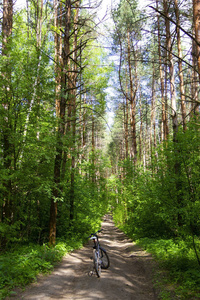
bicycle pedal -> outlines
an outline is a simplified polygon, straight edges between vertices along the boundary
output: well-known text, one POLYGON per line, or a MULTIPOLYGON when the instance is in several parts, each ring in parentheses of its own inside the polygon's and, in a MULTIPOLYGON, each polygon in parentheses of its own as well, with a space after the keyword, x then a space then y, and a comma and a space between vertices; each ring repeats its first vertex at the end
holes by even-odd
POLYGON ((94 272, 93 274, 93 271, 89 271, 88 274, 90 277, 93 276, 94 272))

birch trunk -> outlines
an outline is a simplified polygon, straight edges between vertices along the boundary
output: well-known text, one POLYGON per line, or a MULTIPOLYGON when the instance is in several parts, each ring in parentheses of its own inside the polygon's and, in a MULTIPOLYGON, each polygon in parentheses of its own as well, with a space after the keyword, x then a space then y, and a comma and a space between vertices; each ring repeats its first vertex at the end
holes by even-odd
MULTIPOLYGON (((162 63, 161 46, 160 27, 160 17, 158 13, 157 17, 158 31, 158 44, 159 62, 160 81, 161 97, 162 108, 161 133, 161 141, 166 140, 167 140, 168 131, 168 127, 166 113, 166 105, 164 93, 165 89, 164 73, 162 63)), ((158 10, 158 0, 156 0, 156 5, 158 10)))
POLYGON ((25 123, 24 131, 24 135, 23 144, 25 144, 28 127, 29 123, 30 115, 36 99, 37 93, 37 89, 39 81, 39 75, 41 64, 41 59, 42 57, 40 49, 41 48, 42 30, 42 20, 43 4, 43 0, 41 0, 41 2, 38 0, 37 3, 37 8, 36 33, 36 42, 38 58, 37 68, 36 77, 33 84, 33 92, 28 111, 25 123))
POLYGON ((171 103, 171 114, 172 118, 173 134, 174 141, 176 141, 177 140, 178 124, 177 114, 176 101, 175 85, 174 72, 174 64, 173 59, 171 45, 172 47, 171 40, 170 24, 169 19, 169 9, 168 4, 169 4, 167 0, 164 0, 163 3, 165 16, 166 16, 165 20, 166 32, 166 46, 168 53, 169 72, 170 76, 170 83, 171 103))
MULTIPOLYGON (((137 150, 136 131, 136 96, 137 88, 137 84, 135 81, 135 91, 133 88, 132 66, 131 63, 131 56, 130 37, 130 33, 131 32, 127 31, 127 39, 128 49, 127 47, 128 53, 128 60, 129 72, 130 90, 130 115, 131 133, 131 137, 132 141, 131 142, 131 159, 132 157, 135 163, 137 159, 137 150)), ((137 68, 135 68, 135 74, 137 78, 137 68)))
POLYGON ((140 101, 139 99, 140 103, 140 126, 139 141, 139 158, 140 162, 142 162, 143 156, 143 115, 142 102, 141 95, 140 97, 140 101))
POLYGON ((153 67, 152 84, 152 91, 151 108, 151 116, 150 133, 150 153, 152 157, 152 155, 153 147, 155 150, 156 146, 156 108, 155 91, 155 65, 153 61, 153 67))

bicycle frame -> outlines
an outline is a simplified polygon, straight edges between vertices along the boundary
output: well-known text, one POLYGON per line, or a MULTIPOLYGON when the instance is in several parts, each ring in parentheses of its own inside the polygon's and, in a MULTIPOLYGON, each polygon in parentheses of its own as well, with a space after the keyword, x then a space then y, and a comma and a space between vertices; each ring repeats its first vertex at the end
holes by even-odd
POLYGON ((101 273, 101 269, 107 269, 110 265, 109 257, 108 256, 105 249, 100 246, 99 239, 97 233, 101 232, 102 230, 102 229, 91 235, 88 237, 92 240, 93 240, 94 245, 93 246, 93 254, 94 268, 98 277, 100 277, 101 273))
POLYGON ((93 240, 94 244, 93 248, 96 249, 98 249, 100 245, 98 240, 98 236, 96 235, 93 236, 89 239, 93 240))

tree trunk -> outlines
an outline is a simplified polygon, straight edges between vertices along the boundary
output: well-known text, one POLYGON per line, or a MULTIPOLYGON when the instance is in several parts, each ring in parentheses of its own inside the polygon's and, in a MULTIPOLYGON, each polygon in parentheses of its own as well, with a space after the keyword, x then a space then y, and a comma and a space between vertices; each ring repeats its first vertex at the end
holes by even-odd
POLYGON ((128 143, 128 128, 129 112, 128 97, 128 88, 127 75, 127 71, 126 74, 126 95, 125 110, 125 119, 124 117, 125 125, 125 156, 127 160, 129 156, 128 143))
POLYGON ((72 150, 71 171, 71 181, 70 202, 70 222, 71 224, 74 218, 74 212, 75 184, 75 157, 76 137, 76 95, 77 75, 77 48, 78 30, 78 26, 79 6, 79 1, 77 1, 75 5, 74 26, 74 31, 73 52, 73 61, 72 78, 73 90, 71 94, 72 98, 72 150))
MULTIPOLYGON (((70 36, 70 29, 71 7, 71 0, 66 0, 65 7, 66 14, 65 15, 65 21, 64 44, 64 48, 62 52, 62 71, 60 75, 61 77, 60 81, 58 81, 61 85, 61 95, 56 95, 56 114, 58 117, 57 140, 56 151, 56 155, 54 165, 54 183, 55 185, 52 194, 50 213, 50 220, 49 241, 50 245, 55 245, 56 239, 56 229, 57 207, 57 202, 60 196, 61 171, 63 154, 63 139, 65 132, 65 119, 66 103, 67 83, 66 76, 66 72, 68 68, 70 46, 69 42, 70 36)), ((56 34, 55 37, 55 49, 59 47, 57 43, 56 34)), ((57 13, 55 13, 55 18, 57 18, 57 13)), ((58 60, 57 56, 54 60, 58 60)), ((57 23, 56 19, 54 22, 57 23)))
POLYGON ((194 111, 194 114, 199 111, 199 103, 194 101, 198 101, 198 87, 197 82, 200 82, 200 36, 200 1, 198 0, 193 0, 193 17, 194 29, 194 33, 196 41, 196 43, 193 41, 193 86, 192 90, 193 94, 193 100, 192 107, 194 111), (198 81, 197 79, 198 77, 198 81))
POLYGON ((23 144, 25 144, 26 137, 29 123, 30 116, 34 105, 37 94, 37 90, 39 81, 39 75, 40 71, 41 63, 42 58, 41 51, 42 33, 42 20, 43 4, 43 0, 37 0, 37 5, 36 24, 36 38, 37 56, 38 60, 37 67, 36 77, 34 81, 33 88, 33 92, 28 111, 24 128, 24 135, 23 144))
MULTIPOLYGON (((131 133, 132 140, 131 149, 131 158, 135 159, 134 160, 135 163, 137 159, 137 150, 136 131, 136 97, 137 87, 137 83, 135 83, 135 90, 134 92, 133 86, 132 69, 131 60, 131 56, 130 37, 130 33, 128 29, 127 34, 127 38, 128 48, 127 46, 128 54, 128 62, 129 72, 130 90, 130 115, 131 133)), ((135 75, 138 75, 136 74, 137 70, 135 70, 135 75)))
POLYGON ((92 182, 95 182, 95 120, 93 112, 92 113, 92 182))
POLYGON ((153 147, 155 150, 156 146, 156 106, 155 101, 156 103, 155 96, 155 65, 153 61, 153 67, 152 84, 152 91, 151 108, 151 116, 150 133, 150 145, 151 157, 152 155, 153 147))
POLYGON ((191 95, 192 99, 191 108, 192 114, 196 114, 197 110, 198 112, 198 106, 200 106, 196 103, 198 103, 198 86, 199 82, 198 78, 197 65, 196 48, 196 44, 193 40, 192 45, 192 54, 193 52, 192 59, 193 68, 192 71, 192 76, 191 91, 191 95))
POLYGON ((141 163, 143 159, 143 114, 142 101, 141 94, 139 99, 140 103, 140 126, 139 141, 139 159, 141 163))
POLYGON ((171 45, 172 47, 171 40, 170 23, 168 18, 169 16, 169 9, 168 4, 169 4, 167 0, 164 0, 163 3, 164 7, 164 11, 166 18, 165 17, 166 35, 166 46, 168 53, 169 72, 170 76, 170 82, 171 102, 171 114, 172 118, 173 134, 173 138, 175 142, 177 140, 178 124, 177 114, 176 103, 175 83, 174 74, 174 64, 173 59, 171 45))
MULTIPOLYGON (((172 50, 171 37, 169 19, 168 20, 169 13, 168 15, 169 8, 167 5, 167 0, 164 0, 164 11, 166 16, 165 20, 166 28, 166 37, 168 56, 169 65, 170 81, 171 103, 171 107, 172 113, 171 111, 172 121, 173 131, 174 153, 174 170, 176 181, 175 179, 176 193, 177 205, 178 211, 180 211, 183 205, 182 201, 183 197, 181 194, 182 192, 181 171, 181 167, 179 157, 179 150, 177 149, 178 141, 177 132, 178 134, 178 123, 176 105, 175 88, 174 71, 174 67, 172 54, 172 50)), ((180 212, 178 212, 177 215, 177 222, 178 226, 182 226, 182 216, 180 212)))
POLYGON ((187 127, 186 126, 186 114, 185 95, 184 80, 183 76, 182 59, 181 40, 180 34, 180 30, 179 25, 180 27, 179 10, 177 0, 174 0, 175 8, 176 19, 177 27, 176 25, 177 41, 178 54, 179 60, 178 59, 179 73, 180 90, 181 102, 181 110, 182 118, 183 130, 185 131, 187 127))
POLYGON ((199 77, 199 82, 200 80, 200 45, 199 47, 200 43, 200 1, 198 0, 193 0, 193 18, 195 33, 195 38, 197 43, 195 49, 196 47, 196 53, 197 62, 199 77))
MULTIPOLYGON (((162 108, 161 127, 161 141, 166 140, 167 140, 168 132, 168 125, 167 121, 166 108, 165 93, 165 88, 164 73, 162 65, 161 45, 160 28, 160 16, 158 15, 157 14, 158 32, 158 44, 159 62, 160 79, 161 97, 162 108)), ((158 0, 156 0, 156 5, 158 10, 158 0)))
POLYGON ((5 56, 7 55, 9 38, 10 38, 12 33, 13 19, 13 1, 11 0, 3 0, 3 15, 2 30, 2 34, 3 38, 2 43, 2 55, 5 56))
POLYGON ((11 124, 9 114, 9 109, 12 98, 12 95, 10 87, 11 67, 8 59, 9 57, 9 42, 12 34, 13 18, 13 0, 3 0, 3 11, 2 34, 2 55, 5 58, 3 67, 2 68, 2 76, 4 84, 4 93, 2 101, 4 126, 3 125, 2 131, 3 161, 4 167, 7 173, 7 179, 3 183, 5 190, 4 196, 3 197, 4 203, 2 211, 2 219, 8 220, 9 224, 11 222, 12 210, 12 185, 10 177, 11 173, 12 156, 13 146, 10 140, 11 128, 11 124))

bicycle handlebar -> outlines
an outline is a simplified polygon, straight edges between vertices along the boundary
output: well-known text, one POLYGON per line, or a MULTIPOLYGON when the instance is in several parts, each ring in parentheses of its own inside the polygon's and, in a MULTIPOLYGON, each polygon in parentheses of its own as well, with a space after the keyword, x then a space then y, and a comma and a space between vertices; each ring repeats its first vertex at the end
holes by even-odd
POLYGON ((96 233, 92 233, 88 238, 92 237, 93 236, 97 236, 97 233, 101 233, 99 232, 103 231, 103 229, 98 230, 96 233))

